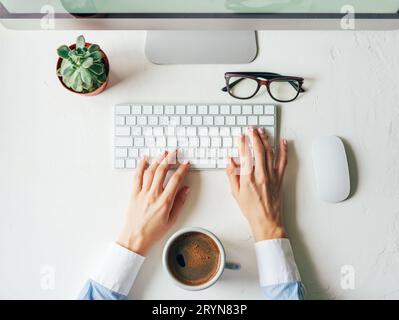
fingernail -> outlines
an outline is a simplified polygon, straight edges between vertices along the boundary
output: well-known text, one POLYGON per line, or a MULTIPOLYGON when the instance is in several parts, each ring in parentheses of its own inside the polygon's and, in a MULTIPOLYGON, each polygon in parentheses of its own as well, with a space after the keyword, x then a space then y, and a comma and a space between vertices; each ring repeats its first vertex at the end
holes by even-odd
POLYGON ((184 160, 183 163, 183 165, 186 165, 190 163, 188 160, 184 160))
POLYGON ((287 140, 285 139, 283 139, 283 143, 286 147, 287 143, 287 140))
POLYGON ((263 134, 264 131, 263 128, 259 128, 257 129, 260 134, 263 134))
POLYGON ((184 190, 185 195, 188 195, 189 194, 191 190, 190 187, 186 187, 185 192, 184 190))

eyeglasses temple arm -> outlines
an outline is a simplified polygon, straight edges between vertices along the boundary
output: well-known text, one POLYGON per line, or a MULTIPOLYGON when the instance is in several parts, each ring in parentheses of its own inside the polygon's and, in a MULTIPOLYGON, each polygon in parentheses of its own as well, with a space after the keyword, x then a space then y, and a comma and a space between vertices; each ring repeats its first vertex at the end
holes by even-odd
MULTIPOLYGON (((238 79, 230 84, 229 85, 230 88, 232 88, 238 84, 240 82, 246 78, 241 78, 239 79, 238 79)), ((222 88, 223 93, 224 92, 227 92, 227 86, 226 86, 222 88)))

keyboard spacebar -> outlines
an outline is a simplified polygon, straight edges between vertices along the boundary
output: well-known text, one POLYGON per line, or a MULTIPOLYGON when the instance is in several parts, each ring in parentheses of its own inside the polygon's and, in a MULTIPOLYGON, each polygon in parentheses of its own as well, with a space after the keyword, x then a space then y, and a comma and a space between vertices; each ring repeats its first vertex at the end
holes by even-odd
POLYGON ((199 161, 193 161, 189 162, 191 163, 190 169, 195 170, 209 169, 213 169, 217 168, 217 165, 215 161, 209 160, 211 161, 203 161, 205 162, 199 161))

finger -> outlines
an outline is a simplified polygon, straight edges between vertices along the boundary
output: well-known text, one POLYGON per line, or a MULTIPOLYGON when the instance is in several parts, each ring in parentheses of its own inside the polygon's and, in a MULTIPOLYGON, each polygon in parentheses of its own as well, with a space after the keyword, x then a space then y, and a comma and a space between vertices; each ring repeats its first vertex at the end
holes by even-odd
POLYGON ((173 151, 173 152, 167 154, 167 156, 165 157, 157 168, 155 173, 150 191, 155 193, 158 194, 162 193, 164 186, 165 179, 168 172, 172 165, 175 164, 177 151, 173 151))
POLYGON ((190 167, 190 163, 186 161, 184 163, 179 165, 177 169, 173 174, 169 180, 166 185, 163 193, 168 200, 173 202, 177 193, 177 192, 180 188, 188 172, 190 167))
POLYGON ((188 195, 190 191, 190 187, 186 186, 182 188, 181 188, 179 192, 177 194, 174 201, 169 217, 169 221, 172 225, 175 222, 180 212, 186 201, 188 195))
POLYGON ((234 196, 238 195, 239 189, 239 167, 237 166, 232 158, 228 157, 227 162, 228 162, 228 166, 226 170, 227 176, 228 176, 231 188, 231 190, 234 196))
POLYGON ((253 170, 252 162, 252 158, 251 151, 249 145, 248 139, 245 135, 241 135, 239 139, 239 145, 240 167, 240 179, 242 179, 246 178, 250 175, 252 174, 252 168, 253 170))
POLYGON ((255 178, 259 178, 259 179, 263 180, 267 178, 266 163, 266 151, 262 141, 260 137, 260 128, 258 129, 250 128, 249 133, 251 144, 253 149, 255 164, 255 178))
POLYGON ((268 135, 266 134, 265 130, 261 130, 263 131, 260 133, 261 140, 265 150, 266 156, 266 167, 269 178, 274 179, 273 160, 274 155, 273 152, 268 135))
POLYGON ((165 152, 164 152, 156 157, 148 168, 144 173, 142 190, 144 190, 148 191, 151 187, 155 172, 159 165, 167 154, 166 150, 165 152))
POLYGON ((278 160, 276 164, 278 180, 280 184, 282 183, 287 165, 288 161, 288 143, 286 139, 283 139, 280 141, 279 154, 278 160))
POLYGON ((145 156, 139 163, 134 175, 133 192, 138 192, 142 189, 143 177, 144 173, 148 166, 148 158, 145 156))

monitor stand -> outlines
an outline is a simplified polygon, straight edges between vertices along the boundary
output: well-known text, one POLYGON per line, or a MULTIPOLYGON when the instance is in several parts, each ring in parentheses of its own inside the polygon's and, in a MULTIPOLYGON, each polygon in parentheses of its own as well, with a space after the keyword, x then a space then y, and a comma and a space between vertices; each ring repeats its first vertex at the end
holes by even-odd
POLYGON ((145 52, 148 59, 155 64, 242 64, 252 62, 256 57, 258 51, 256 33, 255 31, 228 31, 210 30, 208 31, 148 31, 147 35, 145 52))

